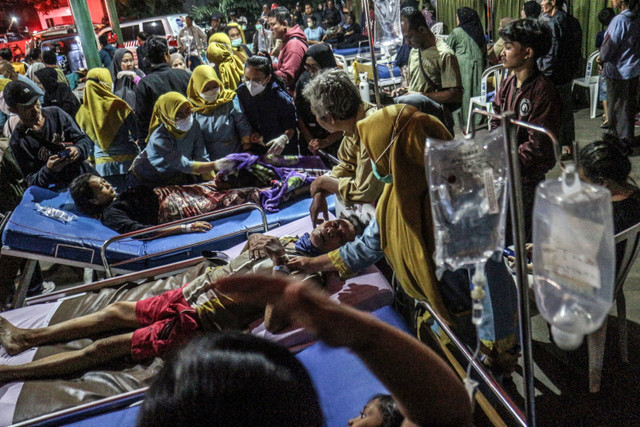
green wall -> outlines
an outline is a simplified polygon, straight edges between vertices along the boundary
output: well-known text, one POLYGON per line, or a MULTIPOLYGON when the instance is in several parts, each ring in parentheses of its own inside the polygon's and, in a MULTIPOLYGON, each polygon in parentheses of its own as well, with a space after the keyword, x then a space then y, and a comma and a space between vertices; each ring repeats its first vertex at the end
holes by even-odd
MULTIPOLYGON (((589 54, 595 50, 595 38, 597 33, 601 30, 601 26, 597 18, 598 11, 607 6, 607 0, 569 0, 569 9, 574 16, 580 21, 583 32, 583 57, 586 58, 589 54)), ((486 1, 482 0, 438 0, 438 20, 444 22, 447 34, 455 27, 456 19, 455 11, 460 7, 466 6, 476 9, 482 18, 484 16, 486 7, 486 1)), ((494 0, 494 39, 497 39, 497 33, 500 19, 507 17, 519 18, 524 0, 494 0)))

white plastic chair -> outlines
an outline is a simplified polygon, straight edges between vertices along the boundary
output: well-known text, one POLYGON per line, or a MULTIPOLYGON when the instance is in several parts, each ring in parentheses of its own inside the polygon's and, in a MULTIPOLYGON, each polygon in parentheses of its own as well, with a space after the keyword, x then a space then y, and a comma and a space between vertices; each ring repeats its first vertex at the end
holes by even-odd
POLYGON ((505 76, 505 68, 501 63, 487 68, 483 73, 481 79, 481 96, 470 97, 468 115, 467 119, 466 132, 469 133, 471 129, 471 125, 472 111, 476 106, 483 110, 490 111, 493 103, 487 100, 487 83, 488 79, 492 74, 494 78, 495 93, 496 95, 505 76))
POLYGON ((436 22, 431 28, 431 32, 435 35, 440 35, 442 34, 444 30, 444 26, 443 22, 436 22))
POLYGON ((584 77, 573 79, 571 89, 573 93, 574 85, 589 88, 590 94, 590 118, 594 118, 596 117, 598 101, 599 83, 600 75, 597 73, 593 76, 595 61, 599 54, 599 50, 595 50, 588 58, 584 77))
MULTIPOLYGON (((620 357, 623 363, 628 363, 628 348, 626 314, 626 302, 623 290, 624 282, 640 251, 640 223, 619 233, 615 237, 616 245, 624 243, 624 253, 621 260, 616 261, 619 265, 615 280, 614 297, 616 301, 617 308, 618 330, 618 344, 620 353, 620 357)), ((607 319, 606 317, 601 327, 587 337, 588 349, 589 375, 589 387, 591 393, 596 393, 600 391, 607 327, 607 319)))

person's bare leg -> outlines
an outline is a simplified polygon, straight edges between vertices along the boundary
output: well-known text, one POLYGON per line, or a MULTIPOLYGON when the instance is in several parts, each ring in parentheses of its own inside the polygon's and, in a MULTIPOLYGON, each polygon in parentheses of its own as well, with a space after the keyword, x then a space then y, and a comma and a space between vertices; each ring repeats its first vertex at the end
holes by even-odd
POLYGON ((98 340, 83 349, 57 354, 32 362, 16 366, 4 365, 0 366, 0 383, 38 379, 49 377, 60 377, 74 372, 86 370, 104 364, 109 361, 123 357, 130 354, 131 342, 133 332, 98 340))
POLYGON ((31 329, 22 329, 15 326, 0 316, 0 343, 9 355, 13 356, 35 346, 71 341, 77 339, 90 337, 107 332, 129 329, 135 329, 139 327, 135 312, 136 302, 117 302, 108 306, 104 309, 88 315, 72 319, 47 327, 31 329))

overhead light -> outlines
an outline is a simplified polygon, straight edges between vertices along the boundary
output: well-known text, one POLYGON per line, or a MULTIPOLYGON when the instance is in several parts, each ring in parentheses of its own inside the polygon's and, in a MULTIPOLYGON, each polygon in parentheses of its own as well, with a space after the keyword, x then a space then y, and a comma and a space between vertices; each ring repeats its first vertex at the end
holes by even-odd
POLYGON ((18 20, 18 18, 14 16, 12 16, 11 21, 13 22, 17 22, 18 20))

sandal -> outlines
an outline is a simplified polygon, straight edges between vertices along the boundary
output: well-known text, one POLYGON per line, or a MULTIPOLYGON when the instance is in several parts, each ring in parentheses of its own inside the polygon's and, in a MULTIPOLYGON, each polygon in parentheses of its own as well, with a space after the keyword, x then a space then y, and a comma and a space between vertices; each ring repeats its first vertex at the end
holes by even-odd
POLYGON ((609 128, 609 124, 608 120, 604 120, 600 126, 600 127, 604 129, 608 129, 609 128))

